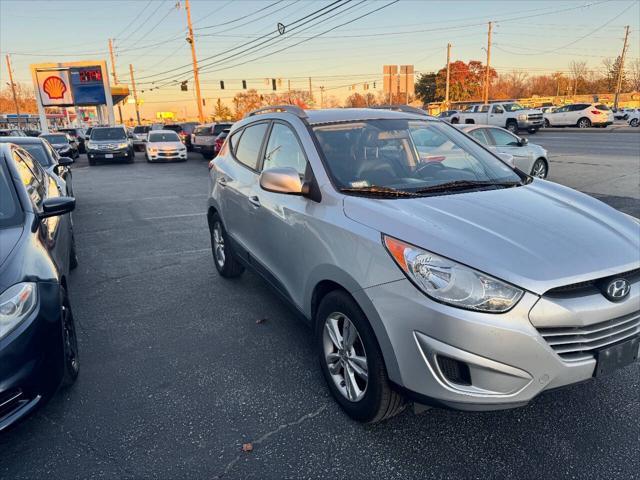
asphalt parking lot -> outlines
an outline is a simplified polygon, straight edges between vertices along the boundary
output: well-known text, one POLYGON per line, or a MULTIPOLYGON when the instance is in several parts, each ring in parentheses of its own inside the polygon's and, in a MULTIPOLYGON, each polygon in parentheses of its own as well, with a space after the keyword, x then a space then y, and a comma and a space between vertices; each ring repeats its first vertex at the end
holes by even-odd
MULTIPOLYGON (((0 478, 353 478, 640 478, 640 363, 607 377, 542 395, 523 409, 476 414, 434 409, 417 416, 410 410, 385 423, 365 427, 350 420, 330 397, 312 351, 310 332, 255 274, 248 273, 234 282, 220 279, 213 266, 205 214, 207 182, 207 162, 192 154, 187 163, 148 165, 139 153, 135 164, 88 166, 83 155, 74 168, 74 187, 78 202, 74 221, 80 265, 71 278, 71 298, 79 328, 81 375, 72 389, 60 393, 35 415, 0 437, 0 478), (242 452, 242 444, 253 443, 253 452, 242 452)), ((622 210, 640 217, 640 135, 603 133, 583 134, 547 132, 531 136, 530 141, 550 148, 551 178, 595 195, 622 210)))

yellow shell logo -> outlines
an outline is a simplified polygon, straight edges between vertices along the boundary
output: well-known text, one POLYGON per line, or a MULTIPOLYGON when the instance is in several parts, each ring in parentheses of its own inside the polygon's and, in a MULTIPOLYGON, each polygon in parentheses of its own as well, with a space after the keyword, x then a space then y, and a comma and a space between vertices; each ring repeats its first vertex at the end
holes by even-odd
POLYGON ((65 82, 59 77, 55 76, 50 76, 45 79, 42 87, 44 91, 52 100, 57 99, 62 99, 67 89, 65 82))

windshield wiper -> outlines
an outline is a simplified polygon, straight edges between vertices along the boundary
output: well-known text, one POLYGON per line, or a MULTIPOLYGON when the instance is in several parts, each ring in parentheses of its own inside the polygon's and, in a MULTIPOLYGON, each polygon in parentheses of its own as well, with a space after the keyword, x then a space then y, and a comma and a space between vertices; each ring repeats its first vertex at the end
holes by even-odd
POLYGON ((391 187, 379 186, 371 185, 373 186, 353 187, 345 187, 340 189, 341 192, 346 193, 367 194, 391 197, 413 197, 420 196, 416 193, 397 189, 391 187))
POLYGON ((494 186, 507 188, 521 185, 521 182, 508 182, 488 181, 466 180, 457 180, 418 189, 414 192, 418 194, 444 191, 462 190, 480 187, 494 186))

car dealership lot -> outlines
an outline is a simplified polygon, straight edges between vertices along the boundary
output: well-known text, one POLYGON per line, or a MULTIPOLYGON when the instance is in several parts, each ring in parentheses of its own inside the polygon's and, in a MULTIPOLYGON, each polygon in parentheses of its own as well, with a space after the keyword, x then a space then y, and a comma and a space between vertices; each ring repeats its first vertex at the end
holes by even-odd
MULTIPOLYGON (((640 469, 637 442, 640 429, 640 406, 638 399, 640 365, 634 365, 600 380, 543 395, 523 409, 480 414, 434 410, 415 416, 410 410, 387 422, 369 428, 350 421, 330 397, 312 351, 310 332, 258 277, 248 271, 240 280, 224 281, 216 274, 211 256, 205 213, 207 182, 207 163, 194 153, 187 163, 148 165, 139 153, 135 165, 113 164, 88 167, 84 155, 74 168, 74 188, 78 201, 74 221, 80 265, 72 277, 71 296, 78 325, 82 371, 75 387, 56 397, 37 414, 0 438, 0 478, 101 478, 153 476, 161 478, 302 478, 526 477, 530 476, 607 477, 633 478, 640 469), (253 452, 242 452, 243 443, 253 443, 253 452)), ((593 194, 626 212, 640 217, 639 167, 640 138, 638 134, 542 132, 529 138, 550 150, 550 179, 593 194)))

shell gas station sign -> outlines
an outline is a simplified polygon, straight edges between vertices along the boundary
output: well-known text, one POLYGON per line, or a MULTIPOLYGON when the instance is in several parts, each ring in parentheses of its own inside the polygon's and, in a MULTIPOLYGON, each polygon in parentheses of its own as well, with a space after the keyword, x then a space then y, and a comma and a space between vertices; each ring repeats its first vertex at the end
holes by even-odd
POLYGON ((43 106, 62 106, 74 104, 73 93, 71 88, 68 70, 36 72, 38 89, 43 106))

